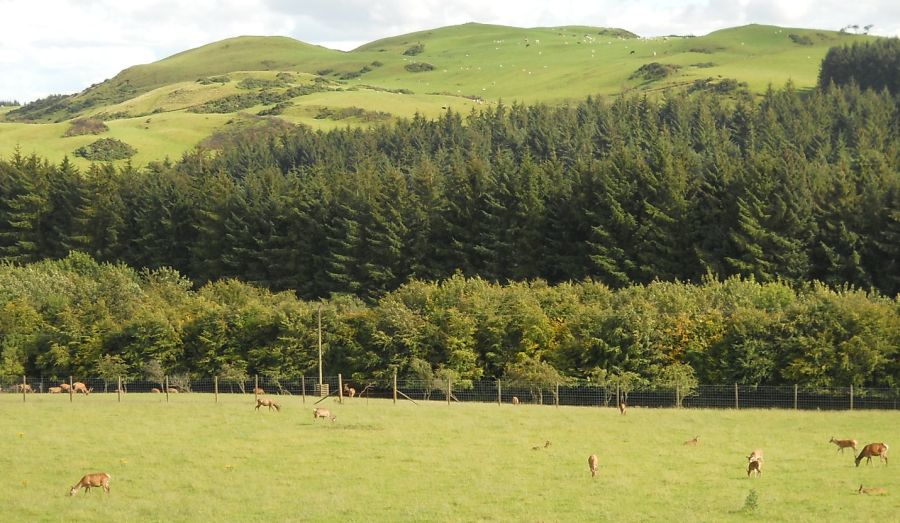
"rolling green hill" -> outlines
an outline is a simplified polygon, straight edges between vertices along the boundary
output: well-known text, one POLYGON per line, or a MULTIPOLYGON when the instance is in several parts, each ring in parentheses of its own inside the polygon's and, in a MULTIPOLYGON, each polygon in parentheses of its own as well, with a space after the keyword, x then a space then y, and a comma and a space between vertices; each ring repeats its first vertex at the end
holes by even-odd
MULTIPOLYGON (((110 129, 101 135, 125 141, 139 151, 131 160, 138 164, 181 154, 231 122, 264 116, 323 129, 347 126, 362 126, 419 113, 432 118, 449 108, 464 113, 499 101, 555 104, 592 95, 613 96, 629 92, 655 93, 705 80, 708 87, 759 93, 771 84, 778 87, 791 80, 797 88, 811 88, 816 82, 819 65, 828 48, 872 37, 834 32, 753 25, 722 30, 701 37, 685 36, 641 38, 625 30, 578 26, 529 29, 471 23, 393 37, 372 42, 347 53, 281 37, 246 36, 215 42, 153 63, 131 67, 108 80, 76 94, 45 99, 14 110, 0 111, 0 156, 8 156, 18 146, 23 153, 35 152, 56 161, 102 136, 65 136, 72 119, 90 117, 104 121, 110 129)), ((73 158, 84 166, 88 160, 73 158)))

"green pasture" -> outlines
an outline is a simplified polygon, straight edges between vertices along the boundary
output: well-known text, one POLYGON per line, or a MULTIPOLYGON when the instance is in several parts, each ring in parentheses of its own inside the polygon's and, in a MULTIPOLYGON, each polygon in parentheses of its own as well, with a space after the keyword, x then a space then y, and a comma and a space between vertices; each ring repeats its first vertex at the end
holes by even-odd
POLYGON ((211 394, 171 394, 168 404, 161 394, 128 394, 120 404, 114 394, 94 394, 88 397, 58 395, 0 395, 0 506, 10 520, 225 521, 698 521, 883 521, 896 520, 900 482, 895 465, 854 466, 850 451, 842 455, 828 441, 831 436, 892 443, 900 441, 900 413, 883 411, 825 412, 810 411, 630 409, 626 417, 609 408, 421 402, 353 399, 341 406, 331 399, 322 402, 338 416, 336 422, 312 419, 312 397, 281 396, 282 412, 255 411, 253 395, 220 395, 217 404, 211 394), (101 471, 111 473, 111 495, 98 490, 67 498, 68 488, 84 474, 101 471), (765 462, 761 479, 746 477, 746 457, 753 448, 765 449, 765 462), (887 488, 887 495, 868 496, 855 493, 860 484, 887 488), (600 473, 592 480, 586 461, 591 453, 599 455, 600 473), (756 510, 743 508, 752 489, 758 497, 756 510), (701 445, 692 448, 681 443, 699 434, 701 445))

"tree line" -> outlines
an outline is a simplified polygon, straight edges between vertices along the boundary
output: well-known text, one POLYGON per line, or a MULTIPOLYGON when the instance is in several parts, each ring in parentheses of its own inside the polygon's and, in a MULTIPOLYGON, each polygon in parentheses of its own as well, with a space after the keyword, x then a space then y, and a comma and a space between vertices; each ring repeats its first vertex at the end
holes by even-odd
POLYGON ((552 284, 589 278, 618 289, 660 280, 698 283, 709 274, 802 285, 813 280, 837 287, 845 284, 893 296, 900 292, 900 116, 896 97, 849 84, 800 94, 789 86, 769 91, 757 101, 704 94, 673 93, 658 101, 636 96, 608 102, 591 98, 563 107, 502 105, 464 116, 450 111, 434 121, 418 117, 370 130, 346 129, 318 133, 302 127, 269 133, 250 131, 230 139, 222 151, 195 150, 176 161, 155 162, 142 169, 95 164, 82 173, 67 160, 55 165, 34 155, 16 154, 0 162, 0 258, 18 263, 61 258, 74 249, 98 259, 148 269, 171 267, 198 285, 231 277, 276 291, 291 290, 304 300, 351 293, 370 303, 410 280, 442 280, 457 273, 494 282, 544 280, 552 284))
POLYGON ((781 282, 762 282, 735 276, 721 281, 709 276, 697 284, 659 281, 615 289, 592 279, 551 285, 541 279, 503 284, 458 274, 438 282, 411 280, 370 303, 344 293, 313 301, 301 300, 292 292, 275 292, 232 279, 217 280, 198 287, 171 268, 137 270, 120 263, 100 263, 85 254, 75 252, 59 260, 0 265, 0 376, 104 377, 169 376, 197 379, 214 376, 234 380, 257 374, 275 379, 318 374, 317 325, 321 314, 325 375, 341 373, 362 384, 374 379, 387 383, 395 369, 402 378, 451 379, 459 386, 480 378, 500 377, 505 380, 562 382, 575 378, 633 390, 645 384, 697 383, 798 384, 809 386, 897 387, 900 376, 898 300, 846 287, 834 289, 817 282, 797 287, 781 282))

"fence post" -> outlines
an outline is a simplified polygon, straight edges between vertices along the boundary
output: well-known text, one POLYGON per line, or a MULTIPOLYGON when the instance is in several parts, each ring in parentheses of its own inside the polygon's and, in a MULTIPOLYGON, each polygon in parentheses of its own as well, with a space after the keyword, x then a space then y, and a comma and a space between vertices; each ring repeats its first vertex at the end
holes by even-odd
POLYGON ((851 383, 849 388, 850 402, 850 410, 852 411, 854 407, 854 395, 853 386, 851 383))
POLYGON ((71 375, 70 376, 69 383, 69 387, 70 403, 73 402, 74 393, 73 388, 73 379, 71 375))
POLYGON ((167 374, 165 377, 165 387, 166 400, 167 404, 169 401, 169 380, 167 374))
POLYGON ((559 405, 559 384, 557 381, 555 391, 555 405, 558 409, 559 405))
POLYGON ((254 376, 254 393, 255 399, 258 399, 258 389, 259 391, 258 382, 258 374, 254 376))
POLYGON ((393 376, 393 402, 396 406, 397 400, 397 373, 396 369, 394 369, 393 376))
POLYGON ((301 385, 302 403, 305 404, 305 376, 301 376, 301 385))
POLYGON ((616 387, 616 408, 617 408, 621 405, 622 401, 620 399, 620 386, 617 382, 616 387))
POLYGON ((679 384, 675 384, 675 407, 678 408, 680 407, 679 397, 680 393, 680 388, 679 384))
POLYGON ((498 377, 497 382, 497 400, 498 406, 503 404, 502 403, 502 388, 500 379, 498 377))
POLYGON ((343 402, 343 389, 342 374, 338 372, 338 377, 339 399, 339 403, 342 404, 343 402))
POLYGON ((452 386, 452 377, 448 375, 448 379, 447 398, 447 402, 448 406, 449 406, 451 402, 452 386))
POLYGON ((24 403, 26 400, 26 386, 27 382, 26 380, 26 376, 23 375, 22 385, 22 389, 23 401, 24 403))
POLYGON ((214 376, 214 389, 215 403, 218 403, 218 376, 214 376))
POLYGON ((121 376, 118 376, 117 381, 117 398, 118 402, 121 402, 121 393, 122 385, 121 376))
POLYGON ((738 384, 736 383, 734 384, 735 398, 735 410, 739 409, 739 399, 738 384))
POLYGON ((797 410, 798 406, 798 386, 796 383, 794 386, 794 410, 797 410))

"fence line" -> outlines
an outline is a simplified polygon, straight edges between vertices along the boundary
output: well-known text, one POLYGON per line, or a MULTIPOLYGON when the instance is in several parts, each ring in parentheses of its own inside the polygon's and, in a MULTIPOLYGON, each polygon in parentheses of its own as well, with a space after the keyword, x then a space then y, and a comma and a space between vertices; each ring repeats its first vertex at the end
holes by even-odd
POLYGON ((159 393, 170 402, 176 401, 180 393, 210 393, 212 402, 218 402, 220 396, 241 394, 298 396, 298 401, 306 402, 306 396, 311 396, 315 402, 332 395, 339 402, 350 400, 349 389, 357 391, 356 398, 377 398, 397 401, 459 403, 472 402, 558 406, 615 407, 624 402, 628 407, 737 409, 758 408, 840 410, 873 409, 900 410, 900 389, 848 387, 809 387, 798 385, 744 385, 740 383, 691 387, 646 387, 630 390, 617 386, 605 386, 583 381, 556 384, 511 382, 500 379, 464 381, 407 379, 371 380, 348 380, 339 375, 325 378, 299 376, 287 378, 259 376, 244 380, 224 379, 220 377, 192 380, 176 376, 165 376, 160 379, 108 378, 31 378, 24 376, 0 376, 0 394, 20 394, 25 402, 31 394, 68 394, 70 401, 83 392, 79 384, 83 384, 89 393, 115 393, 119 402, 128 401, 128 395, 136 393, 159 393))

